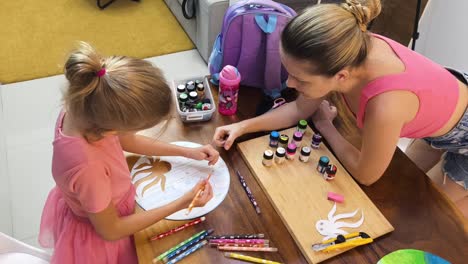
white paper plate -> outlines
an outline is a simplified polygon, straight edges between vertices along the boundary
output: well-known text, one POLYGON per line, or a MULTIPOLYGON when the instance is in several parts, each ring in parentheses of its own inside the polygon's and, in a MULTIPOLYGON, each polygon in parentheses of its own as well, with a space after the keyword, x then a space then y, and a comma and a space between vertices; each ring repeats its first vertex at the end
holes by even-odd
MULTIPOLYGON (((225 162, 220 158, 214 166, 210 167, 207 161, 198 161, 182 157, 173 157, 169 156, 155 157, 141 156, 134 165, 131 171, 132 181, 135 185, 136 189, 136 201, 143 209, 148 210, 161 207, 177 199, 187 192, 192 189, 199 180, 207 177, 209 173, 213 170, 213 174, 209 180, 213 188, 213 198, 203 207, 196 207, 186 216, 187 209, 183 209, 167 217, 168 220, 186 220, 199 217, 208 213, 217 207, 224 199, 228 193, 230 182, 230 174, 225 162), (171 167, 169 171, 155 175, 151 170, 155 161, 154 165, 158 165, 162 168, 171 167)), ((172 144, 192 148, 199 147, 202 145, 191 142, 173 142, 172 144)))

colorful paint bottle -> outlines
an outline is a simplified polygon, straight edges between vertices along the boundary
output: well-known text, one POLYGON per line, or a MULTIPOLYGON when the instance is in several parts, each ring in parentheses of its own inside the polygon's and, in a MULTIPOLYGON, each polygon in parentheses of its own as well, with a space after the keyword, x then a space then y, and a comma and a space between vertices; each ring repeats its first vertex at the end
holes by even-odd
POLYGON ((286 150, 286 158, 289 160, 293 160, 295 159, 295 155, 297 150, 297 146, 295 144, 291 143, 289 144, 288 145, 288 146, 286 150))
POLYGON ((315 133, 312 138, 311 145, 312 148, 314 149, 318 149, 320 145, 320 144, 322 141, 322 136, 320 135, 321 134, 315 133))
POLYGON ((296 146, 300 146, 301 140, 302 142, 303 135, 300 131, 296 131, 293 135, 293 140, 290 142, 292 143, 296 145, 296 146))
POLYGON ((177 92, 178 94, 185 93, 186 89, 184 84, 181 84, 177 86, 177 92))
POLYGON ((318 163, 317 168, 317 170, 318 172, 323 174, 328 166, 329 162, 329 158, 326 156, 321 156, 318 163))
POLYGON ((200 84, 203 84, 203 82, 199 80, 195 80, 194 82, 196 87, 197 86, 200 84))
POLYGON ((272 166, 273 162, 273 151, 269 150, 265 150, 263 156, 262 164, 267 167, 268 167, 272 166))
POLYGON ((308 162, 311 152, 311 151, 310 147, 305 146, 303 147, 302 147, 299 158, 300 161, 305 163, 308 162))
POLYGON ((308 124, 306 120, 300 120, 297 125, 296 131, 298 131, 302 133, 304 136, 305 130, 306 132, 307 126, 308 124))
POLYGON ((282 164, 285 160, 286 150, 282 147, 278 147, 275 154, 275 158, 274 161, 278 164, 282 164))
POLYGON ((323 178, 328 181, 334 179, 337 171, 337 167, 335 165, 331 164, 329 164, 326 169, 323 175, 323 178))
POLYGON ((195 84, 193 81, 188 81, 186 84, 186 89, 188 93, 196 91, 195 84))
POLYGON ((289 141, 289 137, 287 135, 283 134, 281 136, 280 134, 279 140, 279 144, 278 146, 286 149, 288 145, 289 141))
POLYGON ((278 147, 280 134, 276 131, 272 131, 270 134, 270 139, 269 146, 273 148, 274 148, 278 147))
POLYGON ((205 96, 205 88, 203 84, 201 83, 200 83, 196 85, 196 91, 198 95, 199 100, 200 99, 203 99, 205 96))
POLYGON ((186 104, 188 100, 188 95, 185 93, 181 93, 178 98, 179 102, 179 106, 181 111, 184 112, 187 110, 188 110, 186 104))

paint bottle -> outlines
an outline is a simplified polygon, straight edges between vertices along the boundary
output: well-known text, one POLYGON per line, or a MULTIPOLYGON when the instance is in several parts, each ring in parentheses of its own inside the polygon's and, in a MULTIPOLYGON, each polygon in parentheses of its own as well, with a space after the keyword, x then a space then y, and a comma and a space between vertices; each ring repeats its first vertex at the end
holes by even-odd
POLYGON ((279 147, 278 146, 280 134, 276 131, 272 131, 270 134, 270 139, 269 146, 273 148, 279 147))
POLYGON ((184 84, 181 84, 177 86, 177 93, 180 94, 185 92, 186 91, 185 86, 184 84))
POLYGON ((279 144, 278 146, 283 148, 287 148, 287 146, 289 142, 289 137, 287 135, 283 134, 281 136, 280 134, 279 140, 279 144))
POLYGON ((296 131, 298 131, 302 133, 304 136, 305 130, 306 132, 307 126, 308 124, 306 120, 300 120, 297 125, 296 131))
POLYGON ((189 93, 189 99, 188 97, 189 102, 194 103, 197 101, 198 101, 198 96, 197 92, 193 91, 189 93))
POLYGON ((314 149, 318 149, 320 145, 320 144, 322 141, 322 137, 319 133, 315 133, 312 138, 311 145, 312 148, 314 149))
POLYGON ((295 155, 297 150, 297 146, 295 144, 291 143, 289 144, 288 145, 288 146, 286 150, 286 158, 289 160, 293 160, 295 159, 295 155))
POLYGON ((310 147, 306 146, 302 147, 299 158, 300 161, 305 163, 308 162, 311 152, 311 151, 310 147))
POLYGON ((329 164, 326 169, 323 175, 323 178, 328 181, 334 179, 337 171, 337 167, 335 165, 331 164, 329 164))
POLYGON ((199 85, 197 84, 202 84, 204 83, 200 80, 195 80, 194 82, 196 87, 197 86, 199 85))
POLYGON ((318 163, 317 168, 317 170, 318 172, 323 174, 328 166, 329 162, 329 158, 326 156, 321 156, 318 163))
POLYGON ((196 91, 198 95, 198 97, 200 100, 204 98, 205 96, 205 88, 203 84, 201 83, 200 83, 196 85, 196 91))
POLYGON ((290 142, 292 143, 296 145, 296 146, 300 146, 301 140, 302 142, 303 134, 299 131, 295 131, 297 132, 294 132, 292 141, 290 142))
POLYGON ((188 110, 187 107, 188 95, 185 93, 181 93, 178 98, 179 102, 179 106, 181 111, 184 112, 187 110, 188 110))
POLYGON ((263 156, 262 164, 267 167, 268 167, 272 166, 273 162, 273 151, 269 150, 265 150, 263 156))
POLYGON ((281 164, 285 161, 285 157, 286 151, 283 147, 278 147, 275 154, 275 158, 274 160, 277 164, 281 164))
POLYGON ((189 93, 196 90, 195 87, 195 82, 193 81, 188 81, 186 84, 186 89, 188 93, 189 93))
POLYGON ((226 65, 221 71, 219 75, 219 81, 218 110, 220 114, 225 115, 234 115, 237 111, 238 98, 238 94, 241 77, 240 73, 235 67, 230 65, 226 65))

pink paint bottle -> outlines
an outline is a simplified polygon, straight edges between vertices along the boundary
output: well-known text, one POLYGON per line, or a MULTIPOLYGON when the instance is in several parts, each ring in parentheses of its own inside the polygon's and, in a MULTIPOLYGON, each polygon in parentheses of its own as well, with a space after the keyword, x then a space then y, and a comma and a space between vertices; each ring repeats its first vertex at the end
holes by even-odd
POLYGON ((236 67, 230 65, 226 65, 220 73, 219 78, 219 95, 218 110, 220 114, 225 115, 234 115, 237 111, 237 106, 239 86, 241 80, 241 76, 236 67))

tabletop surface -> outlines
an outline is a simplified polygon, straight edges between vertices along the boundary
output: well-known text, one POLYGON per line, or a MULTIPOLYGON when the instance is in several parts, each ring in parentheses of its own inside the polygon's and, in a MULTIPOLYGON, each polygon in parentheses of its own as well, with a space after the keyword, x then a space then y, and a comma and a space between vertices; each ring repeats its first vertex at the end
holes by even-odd
MULTIPOLYGON (((467 222, 453 204, 434 185, 427 176, 408 159, 398 148, 389 167, 381 179, 371 186, 360 186, 363 190, 394 227, 394 231, 376 239, 373 243, 353 249, 328 260, 322 263, 375 263, 386 254, 401 249, 416 249, 431 252, 453 263, 464 263, 468 258, 467 248, 468 244, 467 222)), ((277 213, 245 163, 234 145, 229 152, 219 149, 221 156, 228 165, 231 176, 230 190, 224 201, 214 210, 206 215, 206 221, 200 224, 157 241, 150 242, 148 238, 182 224, 188 221, 171 221, 163 220, 135 234, 134 238, 140 263, 151 263, 153 258, 199 231, 212 228, 215 234, 263 233, 270 241, 271 245, 278 248, 277 253, 249 253, 249 255, 289 264, 307 262, 277 213), (240 170, 263 212, 259 215, 256 213, 235 174, 236 170, 240 170)), ((164 131, 160 135, 158 127, 145 131, 144 134, 155 136, 164 141, 189 141, 205 144, 211 143, 215 128, 219 126, 243 120, 255 116, 256 106, 262 99, 261 93, 254 88, 242 87, 239 96, 239 110, 235 116, 223 116, 215 112, 212 119, 208 122, 185 124, 181 122, 175 110, 164 131)), ((329 98, 340 110, 335 124, 340 132, 354 145, 359 146, 360 142, 359 131, 354 124, 353 118, 337 95, 333 95, 329 98)), ((220 251, 207 247, 187 257, 182 263, 241 263, 240 261, 225 258, 220 251)), ((264 134, 259 133, 242 136, 238 141, 242 141, 264 134)), ((212 86, 213 93, 217 102, 217 90, 212 86)))

